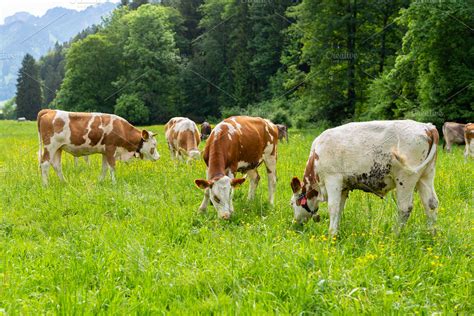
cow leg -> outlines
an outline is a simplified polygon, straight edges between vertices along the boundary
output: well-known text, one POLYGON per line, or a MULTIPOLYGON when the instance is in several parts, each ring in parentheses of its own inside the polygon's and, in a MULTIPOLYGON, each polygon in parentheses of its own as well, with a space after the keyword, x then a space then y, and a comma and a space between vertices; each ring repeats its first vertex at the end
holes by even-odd
POLYGON ((276 164, 277 160, 276 155, 269 155, 268 157, 264 158, 265 165, 266 165, 268 181, 269 201, 271 205, 274 205, 274 197, 276 186, 276 180, 277 182, 276 173, 276 164))
POLYGON ((65 180, 62 171, 61 159, 62 155, 62 150, 60 149, 58 149, 55 153, 53 157, 52 164, 53 167, 60 180, 60 181, 65 182, 65 180))
POLYGON ((74 166, 77 167, 78 165, 78 157, 74 157, 74 166))
POLYGON ((337 235, 338 231, 341 213, 342 210, 341 207, 345 202, 347 195, 343 199, 342 184, 342 179, 331 179, 333 180, 328 180, 326 185, 328 201, 328 207, 330 218, 330 222, 329 233, 331 237, 337 235))
POLYGON ((112 183, 116 184, 115 173, 115 167, 116 161, 114 156, 116 148, 113 146, 106 148, 106 158, 108 166, 109 166, 112 183))
POLYGON ((399 176, 400 181, 397 181, 396 187, 397 205, 399 213, 399 219, 397 231, 398 234, 405 225, 412 211, 413 207, 413 201, 414 189, 415 185, 411 184, 407 177, 403 177, 399 176))
POLYGON ((84 158, 85 162, 89 165, 90 164, 89 161, 89 156, 84 156, 84 158))
POLYGON ((260 178, 260 177, 257 170, 255 169, 247 171, 247 175, 249 176, 250 180, 250 185, 249 189, 248 198, 250 200, 254 198, 256 189, 258 185, 260 178))
POLYGON ((48 184, 48 176, 50 164, 50 154, 48 149, 44 147, 43 151, 42 158, 41 156, 40 164, 42 176, 42 181, 44 186, 47 186, 48 184))
POLYGON ((105 179, 107 172, 108 168, 107 157, 104 153, 102 156, 102 169, 101 174, 99 178, 99 181, 103 181, 105 179))
POLYGON ((446 150, 446 152, 449 152, 447 153, 451 152, 451 145, 447 137, 445 140, 446 150))
POLYGON ((348 195, 349 192, 347 191, 342 191, 341 195, 340 206, 340 211, 343 212, 345 207, 345 203, 347 199, 348 195))
POLYGON ((434 187, 434 174, 435 176, 434 166, 429 168, 418 182, 417 185, 417 189, 423 205, 427 219, 427 223, 430 230, 435 231, 434 226, 436 222, 437 218, 438 206, 439 202, 434 187))

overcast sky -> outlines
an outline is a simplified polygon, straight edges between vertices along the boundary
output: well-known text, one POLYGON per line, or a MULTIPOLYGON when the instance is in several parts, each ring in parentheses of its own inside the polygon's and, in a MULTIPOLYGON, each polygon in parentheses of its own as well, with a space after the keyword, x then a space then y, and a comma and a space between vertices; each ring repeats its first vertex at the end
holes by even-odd
POLYGON ((17 12, 23 11, 27 12, 36 16, 40 16, 44 14, 48 9, 56 7, 62 7, 79 10, 83 10, 89 6, 105 2, 119 2, 119 0, 49 0, 0 0, 0 24, 3 24, 5 17, 11 16, 17 12))

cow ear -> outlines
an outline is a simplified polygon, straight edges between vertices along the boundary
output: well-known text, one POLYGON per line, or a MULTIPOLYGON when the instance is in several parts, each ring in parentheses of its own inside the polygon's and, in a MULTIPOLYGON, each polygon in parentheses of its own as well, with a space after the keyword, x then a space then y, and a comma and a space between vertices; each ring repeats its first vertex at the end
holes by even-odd
POLYGON ((231 182, 231 186, 235 188, 239 186, 243 183, 245 182, 245 178, 235 178, 237 179, 232 179, 231 182))
POLYGON ((197 179, 194 181, 197 187, 201 189, 207 189, 211 187, 212 185, 213 184, 209 181, 204 179, 197 179))
POLYGON ((150 138, 150 133, 146 130, 142 130, 142 139, 146 141, 150 138))
POLYGON ((298 178, 299 177, 293 177, 291 181, 291 186, 293 193, 297 193, 302 189, 301 182, 298 178))

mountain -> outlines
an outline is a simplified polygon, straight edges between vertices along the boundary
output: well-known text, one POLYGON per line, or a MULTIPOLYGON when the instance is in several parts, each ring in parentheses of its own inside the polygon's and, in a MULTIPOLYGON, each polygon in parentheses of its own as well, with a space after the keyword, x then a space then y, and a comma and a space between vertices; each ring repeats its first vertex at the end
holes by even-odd
POLYGON ((65 42, 84 29, 92 25, 101 23, 103 17, 109 14, 118 4, 108 2, 89 7, 82 11, 78 11, 59 7, 53 8, 49 10, 41 17, 36 17, 26 12, 19 12, 5 19, 5 23, 0 26, 0 100, 8 99, 14 96, 16 89, 16 82, 17 74, 21 64, 22 59, 26 53, 30 53, 36 59, 48 52, 49 49, 53 47, 56 42, 65 42))

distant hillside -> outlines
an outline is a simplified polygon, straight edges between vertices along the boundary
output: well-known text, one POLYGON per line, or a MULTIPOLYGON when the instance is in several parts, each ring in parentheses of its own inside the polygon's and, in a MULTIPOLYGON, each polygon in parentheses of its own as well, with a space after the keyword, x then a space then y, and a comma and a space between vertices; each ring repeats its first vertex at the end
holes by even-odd
POLYGON ((17 73, 23 57, 26 53, 30 53, 37 59, 44 54, 57 42, 65 42, 82 30, 90 26, 101 22, 101 18, 111 12, 117 5, 113 3, 103 3, 103 4, 92 6, 82 11, 79 11, 58 7, 48 10, 42 17, 37 17, 25 12, 19 12, 5 19, 5 24, 0 25, 0 101, 13 97, 16 90, 16 83, 17 73))

